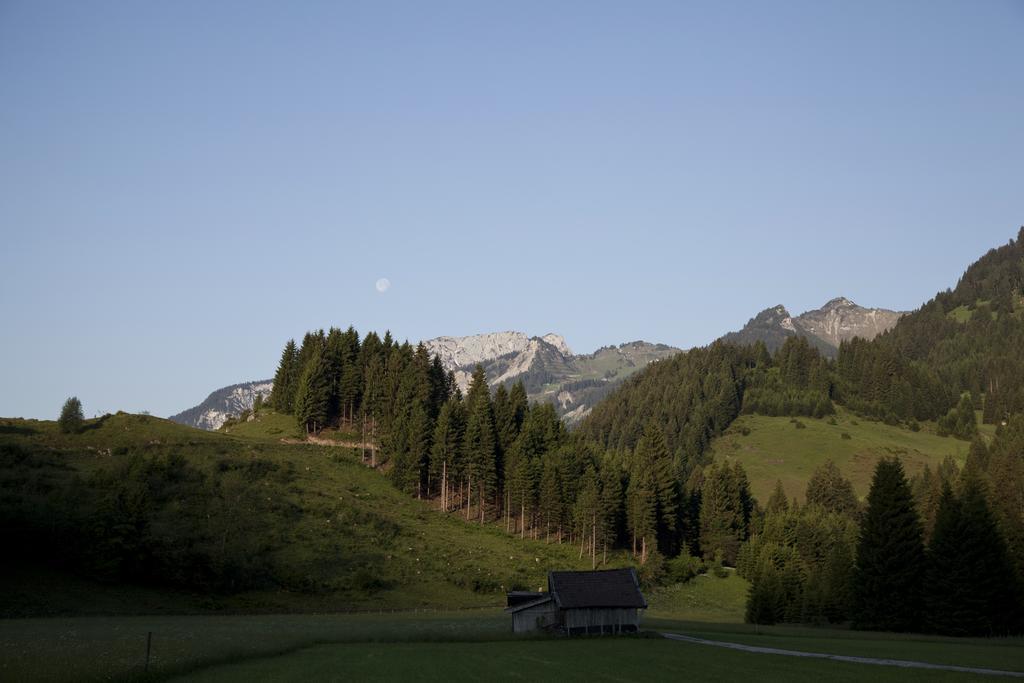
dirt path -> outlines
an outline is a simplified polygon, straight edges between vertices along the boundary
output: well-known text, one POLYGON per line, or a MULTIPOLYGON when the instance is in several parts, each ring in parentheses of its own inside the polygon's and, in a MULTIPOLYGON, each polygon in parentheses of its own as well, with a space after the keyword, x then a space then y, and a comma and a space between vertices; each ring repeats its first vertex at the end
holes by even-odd
POLYGON ((950 671, 985 675, 1015 677, 1024 677, 1024 672, 1018 672, 962 666, 934 664, 925 662, 852 656, 798 651, 747 645, 723 641, 710 640, 672 633, 660 633, 666 638, 679 641, 725 648, 753 653, 825 659, 863 664, 950 671))
POLYGON ((352 449, 357 449, 376 450, 377 446, 369 442, 347 441, 339 441, 321 438, 314 436, 310 436, 305 439, 298 439, 287 437, 279 439, 281 443, 292 444, 311 444, 330 447, 340 447, 352 449))

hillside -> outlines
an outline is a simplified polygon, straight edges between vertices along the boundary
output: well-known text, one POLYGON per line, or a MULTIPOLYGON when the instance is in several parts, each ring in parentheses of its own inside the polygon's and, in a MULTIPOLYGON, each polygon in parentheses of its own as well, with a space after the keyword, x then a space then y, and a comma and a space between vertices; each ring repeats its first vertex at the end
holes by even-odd
POLYGON ((723 335, 722 341, 742 345, 751 344, 762 341, 770 352, 776 351, 790 336, 803 336, 826 357, 835 358, 841 343, 857 337, 870 340, 892 328, 904 313, 878 308, 863 308, 843 296, 831 300, 819 309, 808 311, 794 317, 781 305, 766 309, 750 320, 741 330, 723 335))
MULTIPOLYGON (((705 349, 644 369, 611 393, 579 427, 584 434, 609 447, 633 447, 645 422, 653 420, 665 431, 671 447, 690 463, 701 459, 710 441, 721 434, 742 411, 765 414, 764 403, 773 404, 775 415, 806 415, 807 390, 857 413, 895 425, 938 420, 952 414, 963 392, 970 392, 974 408, 983 408, 983 421, 992 424, 1024 411, 1024 228, 1018 239, 991 251, 969 267, 954 290, 941 293, 918 310, 900 317, 894 328, 872 339, 841 340, 836 360, 823 365, 802 353, 778 355, 799 340, 822 351, 803 334, 780 335, 782 344, 771 358, 766 340, 741 337, 737 341, 763 343, 763 347, 729 344, 729 336, 705 349)), ((797 326, 780 306, 761 319, 766 327, 797 326)), ((833 329, 840 339, 845 332, 831 324, 842 317, 814 314, 818 329, 833 329)), ((840 298, 825 305, 834 312, 854 305, 840 298)))
MULTIPOLYGON (((154 417, 120 414, 89 421, 82 434, 62 435, 51 421, 3 420, 0 426, 0 525, 5 548, 29 567, 47 567, 80 581, 116 582, 127 597, 135 586, 210 596, 204 604, 234 611, 279 611, 395 607, 497 605, 508 587, 531 588, 542 584, 548 568, 582 567, 577 548, 511 537, 497 526, 468 523, 455 514, 444 515, 396 490, 381 474, 360 464, 358 455, 344 448, 283 444, 264 433, 251 438, 196 430, 154 417)), ((5 615, 76 611, 81 603, 55 605, 38 591, 11 589, 2 606, 5 615)), ((194 610, 196 599, 182 601, 177 610, 194 610)), ((25 575, 18 565, 8 562, 4 572, 25 575)), ((131 612, 131 603, 103 609, 131 612)), ((161 611, 176 611, 174 597, 161 611)))
POLYGON ((749 477, 752 492, 761 502, 768 501, 777 480, 781 480, 788 496, 803 501, 807 482, 814 470, 829 460, 834 461, 843 475, 851 481, 859 499, 867 495, 875 465, 880 458, 895 455, 899 456, 909 476, 919 474, 927 464, 934 471, 947 456, 963 467, 970 446, 968 442, 935 434, 933 425, 924 425, 917 433, 906 428, 858 418, 842 408, 834 418, 816 419, 743 415, 736 419, 725 433, 713 440, 709 450, 713 458, 740 462, 749 477))

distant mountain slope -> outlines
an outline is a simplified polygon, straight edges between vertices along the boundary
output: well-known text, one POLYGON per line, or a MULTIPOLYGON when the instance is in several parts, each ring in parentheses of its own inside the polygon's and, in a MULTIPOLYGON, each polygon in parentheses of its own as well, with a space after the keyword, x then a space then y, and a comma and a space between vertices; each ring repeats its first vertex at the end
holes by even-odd
POLYGON ((840 343, 858 337, 869 340, 892 328, 904 313, 878 308, 864 308, 844 297, 837 297, 820 308, 792 317, 784 306, 780 305, 766 309, 750 320, 741 330, 724 335, 721 340, 742 345, 762 341, 772 353, 790 336, 803 336, 824 355, 835 358, 840 343))
POLYGON ((167 418, 178 423, 206 430, 218 430, 230 416, 236 416, 245 410, 251 409, 256 396, 261 395, 265 398, 269 397, 273 384, 269 379, 232 385, 214 391, 200 404, 167 418))
POLYGON ((567 421, 574 422, 583 416, 618 383, 649 363, 678 354, 680 349, 665 345, 637 341, 601 348, 591 354, 575 355, 560 335, 550 333, 540 337, 530 337, 520 332, 511 331, 459 337, 441 337, 423 342, 429 352, 438 355, 447 369, 453 371, 461 388, 466 391, 474 367, 481 363, 491 386, 522 381, 531 401, 550 401, 567 421))

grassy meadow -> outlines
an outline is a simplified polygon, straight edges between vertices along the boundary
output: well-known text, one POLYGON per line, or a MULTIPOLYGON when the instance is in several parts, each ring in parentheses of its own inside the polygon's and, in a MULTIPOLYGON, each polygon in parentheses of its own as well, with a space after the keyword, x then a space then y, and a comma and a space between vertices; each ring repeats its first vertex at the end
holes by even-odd
MULTIPOLYGON (((78 617, 0 620, 0 678, 7 680, 159 680, 178 677, 182 680, 470 680, 510 678, 576 680, 610 677, 620 680, 669 680, 685 674, 700 680, 738 680, 755 675, 761 680, 862 680, 867 676, 883 681, 973 680, 969 675, 747 653, 650 637, 563 639, 512 635, 509 618, 496 609, 441 612, 365 614, 233 615, 78 617), (145 668, 146 636, 153 633, 148 673, 145 668)), ((681 633, 707 639, 810 652, 923 661, 933 663, 1024 671, 1024 639, 958 639, 787 626, 759 627, 737 623, 709 623, 698 609, 674 618, 652 599, 652 608, 644 621, 646 631, 681 633)), ((698 593, 707 587, 732 589, 729 579, 707 578, 690 589, 698 593)))
MULTIPOLYGON (((746 471, 754 496, 763 503, 771 496, 776 480, 781 480, 788 496, 803 500, 807 482, 814 470, 829 459, 833 460, 845 477, 850 479, 858 496, 862 498, 867 495, 875 465, 880 458, 896 455, 900 458, 909 477, 919 472, 928 464, 934 469, 947 456, 964 465, 970 442, 937 435, 931 425, 923 425, 919 431, 860 418, 840 407, 834 418, 800 418, 741 415, 712 445, 713 457, 739 461, 746 471)), ((982 434, 989 434, 992 430, 983 425, 982 434)))

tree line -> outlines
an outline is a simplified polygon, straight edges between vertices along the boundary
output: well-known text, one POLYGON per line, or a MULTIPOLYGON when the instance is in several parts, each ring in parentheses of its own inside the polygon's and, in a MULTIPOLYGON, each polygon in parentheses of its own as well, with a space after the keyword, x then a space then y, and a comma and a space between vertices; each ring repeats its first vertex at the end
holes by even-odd
MULTIPOLYGON (((1011 507, 1020 501, 1003 499, 990 487, 991 475, 978 450, 961 473, 949 459, 934 476, 928 471, 910 481, 896 458, 879 460, 865 505, 860 509, 851 486, 830 462, 817 471, 808 484, 805 506, 787 502, 780 482, 767 507, 762 526, 742 548, 737 566, 740 574, 751 581, 746 618, 753 623, 797 622, 802 623, 851 622, 856 628, 895 631, 921 631, 960 636, 987 636, 1020 633, 1024 628, 1024 602, 1019 547, 1013 542, 1021 527, 1011 507)), ((996 438, 997 449, 1020 436, 1002 434, 996 438)))

